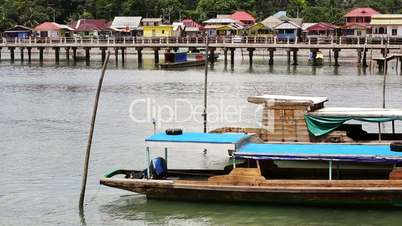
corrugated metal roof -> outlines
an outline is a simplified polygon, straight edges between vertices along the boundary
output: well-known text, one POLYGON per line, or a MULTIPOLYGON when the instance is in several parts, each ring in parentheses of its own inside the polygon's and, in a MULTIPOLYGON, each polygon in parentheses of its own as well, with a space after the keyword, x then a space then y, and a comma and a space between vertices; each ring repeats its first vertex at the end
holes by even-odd
POLYGON ((143 24, 144 22, 147 23, 153 23, 151 22, 155 23, 162 22, 162 18, 143 18, 142 20, 143 24))
POLYGON ((281 22, 283 21, 278 18, 273 16, 269 16, 271 17, 268 17, 261 22, 263 24, 267 26, 267 27, 271 27, 272 28, 276 26, 281 23, 283 23, 281 22))
POLYGON ((377 15, 373 15, 371 20, 370 25, 402 25, 402 14, 381 14, 377 15))
POLYGON ((66 30, 73 30, 72 28, 66 25, 62 25, 54 22, 44 22, 44 23, 37 25, 34 30, 39 31, 49 31, 66 30))
POLYGON ((281 23, 274 27, 275 30, 282 29, 299 29, 302 27, 300 26, 295 23, 291 21, 285 21, 281 23))
POLYGON ((138 16, 134 16, 136 17, 115 17, 111 25, 111 28, 114 29, 124 29, 128 28, 130 30, 137 29, 140 25, 142 17, 138 16))
POLYGON ((306 30, 310 27, 318 23, 303 23, 302 26, 302 30, 306 30))
POLYGON ((211 18, 213 19, 209 19, 203 22, 205 24, 225 24, 236 23, 236 21, 232 19, 228 18, 211 18))
POLYGON ((244 11, 237 11, 229 16, 231 17, 229 18, 239 21, 251 21, 255 22, 255 18, 251 15, 248 13, 244 11))
POLYGON ((229 14, 217 14, 216 18, 220 19, 229 18, 232 16, 229 14))
POLYGON ((349 11, 344 17, 369 17, 373 15, 379 14, 379 12, 369 7, 364 7, 366 8, 356 8, 349 11))

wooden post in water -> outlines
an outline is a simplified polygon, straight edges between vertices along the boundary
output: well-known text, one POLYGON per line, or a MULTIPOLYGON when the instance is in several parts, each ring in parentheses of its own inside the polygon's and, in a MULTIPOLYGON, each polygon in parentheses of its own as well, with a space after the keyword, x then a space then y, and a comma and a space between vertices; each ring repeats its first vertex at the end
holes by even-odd
POLYGON ((204 109, 202 114, 204 121, 204 127, 203 132, 206 133, 207 131, 207 91, 208 73, 208 61, 209 55, 208 57, 209 45, 209 37, 207 33, 205 41, 206 39, 205 58, 205 64, 204 83, 204 109))
POLYGON ((86 186, 88 171, 89 161, 91 148, 94 129, 99 99, 105 73, 109 59, 110 55, 110 54, 109 50, 106 57, 106 59, 103 64, 101 76, 99 80, 94 104, 93 109, 91 124, 91 125, 88 137, 88 141, 87 145, 85 158, 83 172, 82 178, 80 195, 79 206, 80 211, 84 210, 83 209, 83 208, 86 186))

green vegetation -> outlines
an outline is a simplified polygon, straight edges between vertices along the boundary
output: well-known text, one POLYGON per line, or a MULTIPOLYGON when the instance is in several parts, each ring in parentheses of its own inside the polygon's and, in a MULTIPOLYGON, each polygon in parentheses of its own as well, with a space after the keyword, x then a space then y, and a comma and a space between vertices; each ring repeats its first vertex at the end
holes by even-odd
POLYGON ((258 19, 262 19, 280 10, 287 10, 290 15, 295 17, 298 15, 309 22, 317 22, 319 21, 337 23, 343 23, 342 17, 347 10, 354 7, 369 6, 383 13, 402 13, 402 0, 355 0, 0 0, 0 29, 5 29, 16 24, 26 25, 31 27, 43 21, 54 21, 63 23, 80 18, 102 18, 110 20, 115 16, 132 15, 139 15, 145 17, 163 17, 168 20, 177 20, 181 18, 190 17, 196 20, 204 20, 216 16, 216 14, 225 14, 230 13, 235 10, 246 10, 254 14, 258 19))

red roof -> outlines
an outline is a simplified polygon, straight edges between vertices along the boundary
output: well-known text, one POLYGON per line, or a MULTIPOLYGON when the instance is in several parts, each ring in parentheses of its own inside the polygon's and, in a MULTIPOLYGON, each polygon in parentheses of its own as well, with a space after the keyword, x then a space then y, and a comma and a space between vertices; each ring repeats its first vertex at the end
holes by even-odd
POLYGON ((71 30, 72 29, 65 25, 61 25, 57 23, 53 22, 44 22, 44 23, 37 25, 34 29, 34 30, 39 31, 55 31, 65 29, 71 30))
POLYGON ((108 28, 108 21, 104 19, 80 19, 80 20, 75 22, 71 22, 69 25, 74 28, 76 32, 90 31, 101 30, 108 28))
POLYGON ((239 21, 250 21, 255 22, 256 19, 250 14, 244 11, 237 11, 230 15, 230 17, 231 19, 239 21))
POLYGON ((343 24, 342 29, 350 29, 361 28, 365 29, 370 27, 370 25, 369 24, 357 23, 349 23, 344 25, 343 24))
POLYGON ((380 13, 375 10, 371 8, 368 7, 364 8, 356 8, 349 11, 344 17, 372 17, 370 16, 378 14, 380 13))
POLYGON ((193 27, 202 28, 204 27, 200 24, 191 19, 185 19, 180 22, 182 23, 187 27, 193 27))
POLYGON ((324 31, 335 30, 337 27, 334 25, 333 24, 320 22, 321 23, 317 23, 307 28, 307 31, 324 31))

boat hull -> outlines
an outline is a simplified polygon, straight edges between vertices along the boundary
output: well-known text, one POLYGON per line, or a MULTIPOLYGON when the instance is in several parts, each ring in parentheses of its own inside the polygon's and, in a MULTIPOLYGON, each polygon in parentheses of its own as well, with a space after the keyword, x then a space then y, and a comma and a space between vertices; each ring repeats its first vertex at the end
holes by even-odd
POLYGON ((312 185, 310 181, 273 180, 262 186, 227 185, 217 184, 212 184, 206 181, 155 180, 137 179, 101 178, 101 184, 112 187, 143 194, 147 196, 147 198, 173 200, 196 201, 237 202, 281 203, 286 204, 292 204, 296 203, 309 204, 358 205, 387 206, 398 205, 402 204, 402 181, 397 181, 381 180, 369 182, 365 181, 354 181, 352 186, 346 182, 346 185, 341 186, 345 182, 339 181, 334 182, 328 181, 315 181, 312 185))
POLYGON ((161 63, 159 64, 162 69, 177 68, 195 67, 199 66, 203 66, 205 65, 205 61, 203 60, 197 60, 195 61, 190 61, 174 63, 161 63))

